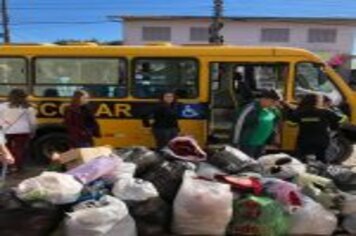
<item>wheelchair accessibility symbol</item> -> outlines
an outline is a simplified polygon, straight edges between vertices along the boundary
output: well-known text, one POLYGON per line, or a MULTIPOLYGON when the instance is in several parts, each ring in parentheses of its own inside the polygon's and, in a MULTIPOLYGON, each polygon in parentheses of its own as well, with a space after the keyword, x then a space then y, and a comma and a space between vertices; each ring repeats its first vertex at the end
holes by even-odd
POLYGON ((187 118, 195 118, 200 116, 199 112, 195 109, 194 108, 192 105, 185 105, 182 111, 182 117, 187 118))

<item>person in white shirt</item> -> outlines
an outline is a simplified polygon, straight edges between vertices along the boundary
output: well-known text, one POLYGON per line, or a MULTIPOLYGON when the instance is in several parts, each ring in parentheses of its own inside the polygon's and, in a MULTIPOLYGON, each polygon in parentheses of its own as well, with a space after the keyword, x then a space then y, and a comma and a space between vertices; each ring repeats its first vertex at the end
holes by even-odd
POLYGON ((23 168, 23 163, 26 149, 28 146, 31 136, 35 130, 36 124, 36 112, 34 108, 30 104, 27 100, 27 94, 23 90, 19 89, 13 89, 9 94, 7 102, 0 104, 0 124, 5 134, 6 141, 6 145, 10 152, 13 156, 15 160, 14 165, 10 166, 10 172, 17 172, 23 168))

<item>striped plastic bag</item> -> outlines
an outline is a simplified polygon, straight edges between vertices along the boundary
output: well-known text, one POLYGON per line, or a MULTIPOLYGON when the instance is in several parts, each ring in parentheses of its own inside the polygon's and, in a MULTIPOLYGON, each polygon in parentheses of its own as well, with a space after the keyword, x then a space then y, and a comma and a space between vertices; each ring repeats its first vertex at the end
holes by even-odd
POLYGON ((251 195, 243 199, 235 199, 233 206, 234 210, 233 217, 228 228, 227 235, 239 235, 280 236, 284 235, 288 232, 289 224, 288 215, 284 211, 282 206, 278 203, 272 199, 267 197, 259 197, 251 195))

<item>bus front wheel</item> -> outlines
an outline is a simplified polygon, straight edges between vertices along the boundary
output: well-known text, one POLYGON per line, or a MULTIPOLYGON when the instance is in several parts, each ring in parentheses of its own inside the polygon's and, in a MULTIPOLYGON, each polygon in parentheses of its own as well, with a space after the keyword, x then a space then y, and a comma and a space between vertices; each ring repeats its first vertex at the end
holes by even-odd
POLYGON ((41 163, 48 163, 53 153, 57 152, 60 153, 69 150, 70 145, 69 144, 69 140, 68 135, 64 134, 66 133, 62 133, 56 132, 58 133, 52 133, 46 134, 35 139, 32 144, 32 154, 35 160, 41 163))

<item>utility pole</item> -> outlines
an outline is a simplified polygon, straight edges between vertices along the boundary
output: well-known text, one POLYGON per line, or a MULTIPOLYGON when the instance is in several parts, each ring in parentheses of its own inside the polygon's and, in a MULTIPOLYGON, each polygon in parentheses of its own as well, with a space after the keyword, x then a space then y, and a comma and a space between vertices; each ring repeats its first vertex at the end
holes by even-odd
POLYGON ((222 44, 224 41, 224 39, 222 35, 220 35, 220 32, 224 25, 222 21, 223 13, 223 0, 214 0, 214 10, 212 20, 212 24, 210 25, 209 32, 210 36, 209 38, 209 42, 212 44, 222 44))
POLYGON ((10 43, 10 39, 9 24, 9 19, 7 9, 7 0, 2 0, 2 9, 1 7, 2 13, 2 17, 3 33, 3 37, 4 43, 10 43))

